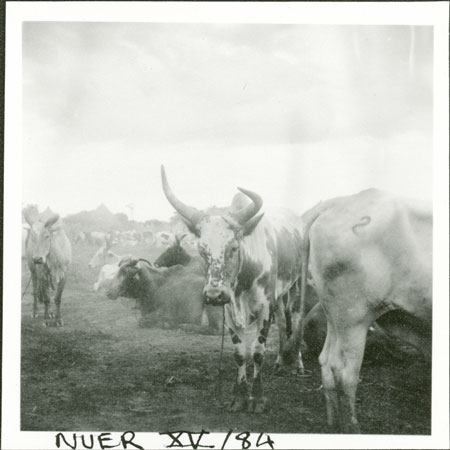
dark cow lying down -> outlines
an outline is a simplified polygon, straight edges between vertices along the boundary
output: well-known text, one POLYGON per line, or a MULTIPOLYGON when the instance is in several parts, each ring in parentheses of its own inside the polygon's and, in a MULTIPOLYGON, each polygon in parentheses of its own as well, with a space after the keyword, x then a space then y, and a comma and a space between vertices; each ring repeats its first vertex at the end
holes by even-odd
POLYGON ((136 299, 142 314, 141 325, 156 325, 183 326, 184 328, 201 333, 215 333, 220 330, 221 318, 220 311, 212 307, 204 306, 203 297, 204 276, 198 273, 198 266, 194 265, 194 269, 178 265, 167 268, 154 268, 146 260, 128 259, 119 263, 119 270, 106 292, 108 298, 113 299, 124 297, 136 299))
MULTIPOLYGON (((396 310, 387 313, 382 316, 369 328, 364 355, 364 359, 377 360, 386 360, 386 358, 396 361, 405 361, 412 357, 417 358, 422 356, 421 352, 414 344, 414 335, 410 332, 411 326, 411 319, 400 311, 396 310), (399 331, 393 329, 398 327, 399 331), (403 338, 400 336, 403 332, 403 338)), ((302 349, 302 353, 310 357, 318 357, 325 343, 327 331, 327 322, 324 310, 319 302, 311 309, 307 308, 308 312, 304 321, 304 333, 303 335, 305 347, 302 349)))

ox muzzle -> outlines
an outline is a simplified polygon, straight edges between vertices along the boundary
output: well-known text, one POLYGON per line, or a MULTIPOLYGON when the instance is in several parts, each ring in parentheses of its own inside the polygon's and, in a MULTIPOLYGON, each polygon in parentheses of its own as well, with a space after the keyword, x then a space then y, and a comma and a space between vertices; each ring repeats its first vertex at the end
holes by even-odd
POLYGON ((204 299, 205 304, 215 306, 221 306, 226 304, 231 301, 231 297, 229 289, 225 286, 217 286, 209 284, 204 287, 203 293, 204 299))

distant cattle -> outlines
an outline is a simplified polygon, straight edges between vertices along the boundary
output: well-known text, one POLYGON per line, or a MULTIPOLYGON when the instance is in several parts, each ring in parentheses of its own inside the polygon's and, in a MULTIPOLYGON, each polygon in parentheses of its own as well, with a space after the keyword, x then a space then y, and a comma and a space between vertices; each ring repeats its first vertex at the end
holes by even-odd
POLYGON ((90 233, 90 241, 91 245, 105 245, 107 240, 107 235, 105 232, 93 231, 91 232, 90 233))
POLYGON ((142 237, 145 243, 151 245, 153 245, 155 242, 155 237, 152 231, 150 230, 144 230, 142 234, 142 237))
POLYGON ((409 200, 402 199, 375 189, 370 189, 351 196, 333 199, 318 205, 304 215, 305 227, 304 251, 306 256, 306 263, 302 269, 302 280, 306 279, 309 258, 310 269, 327 322, 327 334, 325 344, 319 359, 322 370, 322 381, 326 400, 328 424, 338 431, 359 433, 355 402, 359 376, 368 330, 376 319, 377 326, 387 329, 391 334, 409 341, 429 358, 431 354, 432 274, 432 211, 430 206, 409 200), (382 315, 393 310, 401 311, 402 321, 390 315, 386 320, 382 315))
POLYGON ((58 215, 48 212, 35 217, 25 211, 24 216, 30 227, 26 242, 26 256, 32 279, 34 300, 33 307, 33 316, 37 317, 37 302, 44 303, 45 307, 44 320, 46 325, 62 326, 63 322, 60 309, 62 295, 66 281, 66 275, 71 259, 71 244, 64 231, 62 222, 58 215), (56 307, 56 313, 53 321, 50 312, 50 290, 56 290, 54 300, 56 307))
POLYGON ((135 230, 129 230, 121 232, 120 237, 120 243, 125 246, 133 247, 135 246, 141 241, 142 237, 141 233, 140 233, 135 230))
POLYGON ((76 233, 74 239, 74 243, 78 244, 85 243, 86 241, 86 234, 82 231, 80 231, 76 233))
POLYGON ((108 298, 113 299, 120 297, 132 298, 137 300, 142 314, 142 323, 146 324, 178 326, 187 324, 193 326, 196 331, 202 331, 217 332, 220 328, 220 311, 204 305, 202 292, 204 283, 204 277, 193 272, 187 267, 178 265, 167 268, 153 268, 149 262, 136 259, 132 259, 121 262, 118 271, 106 291, 108 298))
MULTIPOLYGON (((302 239, 299 231, 300 219, 291 211, 279 210, 265 216, 259 213, 263 203, 261 197, 254 192, 238 188, 242 192, 233 199, 231 211, 223 215, 210 215, 183 203, 172 193, 163 166, 161 172, 164 193, 169 202, 182 217, 191 232, 198 237, 199 252, 206 264, 207 274, 203 291, 206 303, 224 307, 227 327, 231 335, 238 372, 230 407, 232 411, 248 410, 258 412, 263 411, 266 401, 263 393, 262 368, 270 324, 275 315, 279 330, 280 350, 277 363, 284 364, 283 355, 287 340, 286 313, 294 312, 290 322, 295 325, 300 312, 290 308, 296 297, 295 292, 302 263, 302 239), (246 371, 247 348, 246 343, 249 328, 253 339, 251 350, 254 368, 252 388, 249 395, 246 371), (283 301, 284 297, 289 297, 286 309, 283 301)), ((300 358, 296 364, 302 364, 300 358)))

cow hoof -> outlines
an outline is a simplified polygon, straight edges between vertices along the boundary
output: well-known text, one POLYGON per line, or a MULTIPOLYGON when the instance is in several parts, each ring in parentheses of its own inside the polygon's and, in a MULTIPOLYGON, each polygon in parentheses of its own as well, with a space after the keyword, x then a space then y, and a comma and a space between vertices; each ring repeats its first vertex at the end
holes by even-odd
POLYGON ((280 363, 276 363, 274 369, 274 375, 277 376, 283 376, 287 375, 288 371, 288 369, 283 365, 278 364, 280 363))
POLYGON ((261 398, 250 398, 249 403, 248 412, 252 412, 258 414, 264 412, 267 401, 268 400, 264 397, 259 397, 261 398))
POLYGON ((359 424, 357 423, 348 423, 342 427, 343 429, 343 433, 346 434, 359 434, 361 433, 359 424))
POLYGON ((64 322, 63 322, 62 318, 55 320, 55 326, 58 327, 62 327, 64 326, 64 322))
POLYGON ((229 412, 235 412, 246 411, 247 401, 246 399, 234 399, 229 406, 228 409, 229 412))
POLYGON ((301 378, 310 378, 312 375, 311 371, 303 368, 297 368, 296 371, 297 376, 301 378))

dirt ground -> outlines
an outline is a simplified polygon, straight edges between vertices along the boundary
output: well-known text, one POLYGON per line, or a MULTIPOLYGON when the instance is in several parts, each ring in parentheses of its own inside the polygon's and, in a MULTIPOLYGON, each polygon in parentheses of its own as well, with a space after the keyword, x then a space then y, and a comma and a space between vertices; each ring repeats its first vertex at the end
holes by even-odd
MULTIPOLYGON (((222 397, 218 388, 218 374, 221 337, 192 334, 179 329, 175 330, 140 328, 138 324, 139 314, 131 300, 109 301, 104 294, 97 294, 91 291, 99 270, 90 270, 86 264, 96 249, 82 245, 73 246, 73 260, 62 302, 62 311, 65 324, 63 328, 45 328, 42 317, 32 320, 31 285, 22 302, 21 395, 21 430, 39 431, 101 431, 115 431, 132 430, 144 432, 180 429, 196 431, 204 430, 225 432, 229 430, 274 433, 326 433, 325 404, 321 387, 319 364, 315 356, 306 359, 305 366, 312 373, 306 379, 291 374, 281 377, 271 375, 277 347, 276 329, 272 327, 265 361, 265 392, 268 399, 267 410, 261 414, 227 412, 226 403, 230 400, 235 371, 230 338, 226 334, 223 359, 222 397)), ((358 391, 358 408, 362 432, 372 434, 430 434, 431 400, 430 371, 418 358, 393 358, 381 352, 366 357, 361 372, 361 380, 358 391)), ((114 251, 153 259, 157 254, 156 250, 148 247, 130 249, 118 248, 114 251)), ((29 279, 29 270, 23 261, 22 292, 29 279)))

